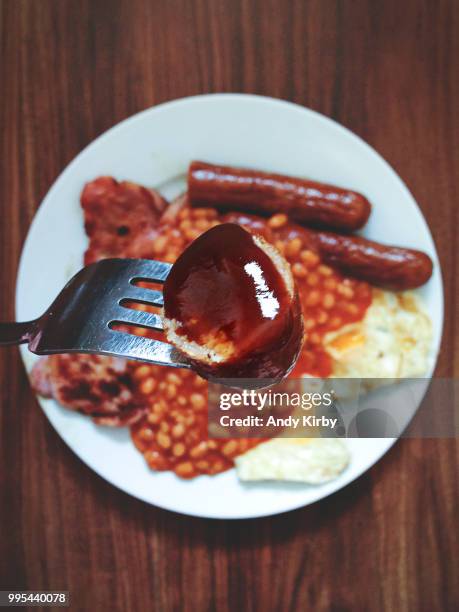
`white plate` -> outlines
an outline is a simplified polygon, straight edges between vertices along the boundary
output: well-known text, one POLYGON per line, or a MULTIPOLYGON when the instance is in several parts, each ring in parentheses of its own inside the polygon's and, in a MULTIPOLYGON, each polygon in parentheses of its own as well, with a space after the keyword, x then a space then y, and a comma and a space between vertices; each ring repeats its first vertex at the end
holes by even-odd
MULTIPOLYGON (((413 198, 399 177, 377 153, 359 138, 335 122, 310 110, 279 100, 248 95, 220 94, 187 98, 151 108, 122 122, 98 138, 77 156, 57 179, 42 203, 30 229, 23 251, 19 269, 16 302, 18 320, 27 320, 42 314, 70 276, 80 268, 86 243, 79 200, 81 190, 85 182, 103 174, 159 188, 168 198, 176 195, 184 187, 184 174, 190 161, 196 159, 305 176, 355 189, 367 195, 375 207, 363 235, 385 242, 419 248, 430 254, 435 264, 433 278, 420 290, 435 325, 430 375, 433 371, 440 343, 443 317, 443 297, 440 267, 431 234, 413 198)), ((246 518, 275 514, 312 503, 340 489, 373 465, 393 445, 394 439, 348 440, 353 459, 348 469, 335 481, 319 487, 285 484, 244 485, 238 482, 234 470, 212 477, 202 476, 191 481, 182 481, 171 473, 154 473, 147 468, 142 456, 131 444, 127 430, 115 430, 94 425, 89 419, 61 408, 53 400, 38 399, 48 418, 61 437, 80 458, 98 474, 127 493, 157 506, 190 515, 218 518, 246 518)), ((23 348, 22 354, 28 370, 35 358, 23 348)))

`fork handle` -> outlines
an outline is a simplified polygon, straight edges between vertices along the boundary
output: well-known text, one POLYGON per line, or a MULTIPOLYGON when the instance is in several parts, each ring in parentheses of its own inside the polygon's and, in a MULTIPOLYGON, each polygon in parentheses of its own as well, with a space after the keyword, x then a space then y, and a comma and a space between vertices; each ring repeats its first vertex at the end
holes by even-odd
POLYGON ((30 321, 28 322, 0 322, 0 346, 11 345, 18 345, 30 341, 32 337, 35 325, 35 321, 30 321))

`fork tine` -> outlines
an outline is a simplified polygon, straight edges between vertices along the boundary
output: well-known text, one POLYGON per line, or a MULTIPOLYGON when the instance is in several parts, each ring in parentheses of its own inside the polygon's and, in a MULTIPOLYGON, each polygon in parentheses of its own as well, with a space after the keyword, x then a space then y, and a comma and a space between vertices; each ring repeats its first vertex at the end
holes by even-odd
POLYGON ((138 336, 133 335, 125 332, 112 330, 107 347, 109 353, 121 355, 128 358, 151 362, 160 365, 164 365, 168 366, 190 368, 190 364, 182 354, 174 347, 167 343, 138 336))
POLYGON ((131 309, 132 308, 122 308, 117 315, 113 316, 113 322, 126 323, 150 328, 158 330, 163 330, 163 323, 160 315, 131 309))
POLYGON ((133 260, 132 266, 130 268, 131 278, 131 282, 134 280, 150 280, 158 282, 164 282, 169 274, 172 264, 153 260, 146 260, 133 260))
POLYGON ((159 306, 163 306, 163 295, 161 291, 140 287, 134 285, 123 288, 123 299, 137 301, 141 303, 154 305, 159 306))

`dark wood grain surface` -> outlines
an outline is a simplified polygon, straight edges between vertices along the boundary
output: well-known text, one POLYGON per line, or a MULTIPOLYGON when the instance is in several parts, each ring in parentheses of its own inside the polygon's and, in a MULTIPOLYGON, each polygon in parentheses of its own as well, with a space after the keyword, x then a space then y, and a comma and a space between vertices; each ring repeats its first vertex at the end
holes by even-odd
MULTIPOLYGON (((447 314, 438 376, 459 376, 458 275, 459 95, 459 2, 455 0, 317 0, 313 1, 225 0, 0 0, 0 280, 0 318, 11 320, 18 259, 29 226, 40 201, 63 168, 86 144, 112 125, 139 110, 170 99, 206 92, 249 92, 285 98, 313 108, 343 123, 374 146, 404 178, 420 205, 433 232, 443 265, 447 314)), ((459 607, 458 446, 454 440, 402 440, 379 463, 349 487, 315 505, 273 518, 235 522, 193 519, 156 509, 125 495, 104 482, 75 457, 49 425, 31 393, 16 348, 0 352, 0 589, 65 589, 71 592, 73 610, 227 611, 231 610, 451 611, 459 607)))

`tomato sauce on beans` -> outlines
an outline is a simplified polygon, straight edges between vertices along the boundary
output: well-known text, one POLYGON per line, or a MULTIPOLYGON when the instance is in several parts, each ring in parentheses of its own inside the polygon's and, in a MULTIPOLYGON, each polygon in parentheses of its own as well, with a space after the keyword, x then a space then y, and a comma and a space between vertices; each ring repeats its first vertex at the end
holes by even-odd
MULTIPOLYGON (((220 214, 213 208, 192 208, 186 205, 173 217, 160 224, 158 235, 152 245, 152 258, 173 263, 184 249, 203 232, 223 222, 238 222, 250 231, 258 232, 275 245, 291 265, 300 295, 305 327, 305 341, 298 361, 290 376, 297 377, 304 375, 326 377, 332 374, 332 360, 322 345, 325 334, 362 319, 371 302, 371 287, 367 283, 346 277, 323 263, 308 241, 301 229, 290 223, 285 214, 276 214, 268 219, 240 213, 220 214)), ((209 439, 207 432, 207 382, 192 372, 132 362, 133 376, 140 392, 149 406, 149 411, 142 421, 131 427, 133 442, 153 470, 172 470, 181 478, 192 478, 201 474, 216 474, 232 467, 234 457, 259 444, 263 440, 239 439, 209 439)), ((139 330, 141 334, 159 338, 154 332, 139 330)), ((141 306, 146 310, 155 308, 141 306)))
POLYGON ((233 458, 259 443, 260 440, 237 439, 209 440, 207 434, 207 382, 192 372, 187 370, 164 372, 165 367, 142 365, 137 367, 135 375, 140 390, 147 398, 150 409, 145 419, 132 427, 132 437, 136 446, 152 469, 159 470, 171 470, 183 478, 191 478, 201 474, 215 474, 229 469, 233 464, 233 458))

